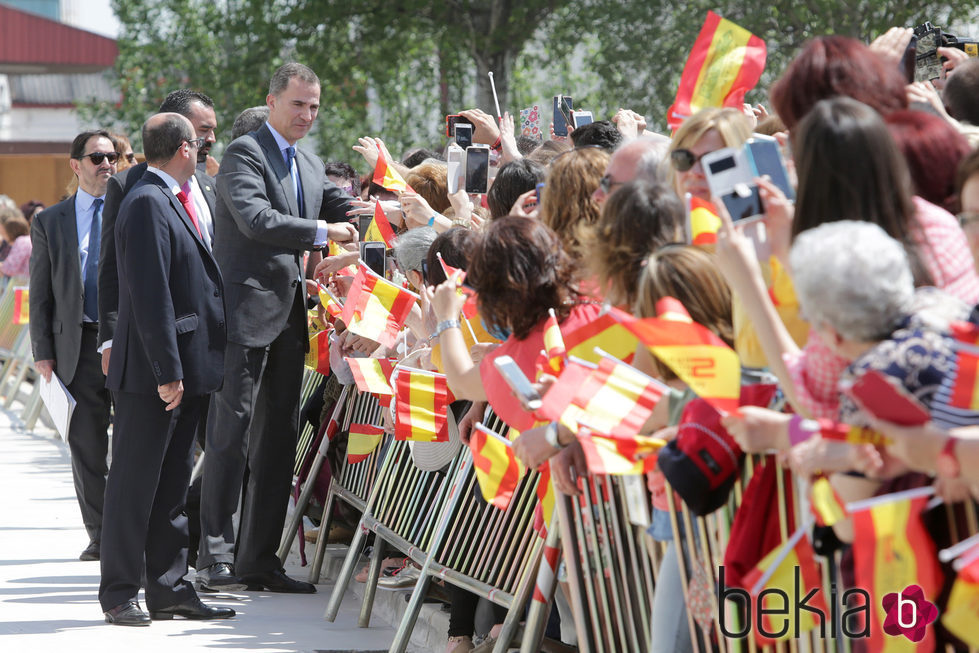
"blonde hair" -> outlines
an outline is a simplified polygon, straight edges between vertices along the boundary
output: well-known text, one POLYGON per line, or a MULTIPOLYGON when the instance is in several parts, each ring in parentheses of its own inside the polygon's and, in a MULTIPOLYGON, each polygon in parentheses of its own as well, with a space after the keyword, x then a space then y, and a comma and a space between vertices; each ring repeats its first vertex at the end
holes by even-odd
POLYGON ((599 206, 592 196, 605 172, 610 155, 600 148, 586 147, 569 151, 554 159, 551 164, 541 198, 540 220, 555 232, 568 252, 574 254, 578 248, 578 224, 594 224, 599 218, 599 206))
POLYGON ((426 161, 410 169, 405 176, 406 183, 423 198, 427 201, 433 210, 439 213, 443 213, 451 206, 448 198, 447 175, 447 164, 426 161))
MULTIPOLYGON (((748 118, 739 110, 732 108, 705 108, 692 115, 684 121, 674 135, 669 148, 669 153, 679 149, 688 149, 692 147, 711 130, 716 130, 726 147, 737 147, 743 144, 751 135, 751 124, 748 118)), ((672 185, 678 192, 676 171, 669 165, 669 177, 672 185)), ((667 156, 667 165, 670 160, 667 156)))
MULTIPOLYGON (((732 317, 732 295, 731 290, 716 264, 713 255, 698 247, 674 244, 665 246, 648 257, 639 277, 637 295, 634 312, 638 317, 656 317, 656 302, 665 297, 673 297, 682 303, 693 321, 707 327, 728 344, 733 346, 734 332, 732 317)), ((676 377, 665 365, 659 365, 662 379, 669 380, 676 377)))

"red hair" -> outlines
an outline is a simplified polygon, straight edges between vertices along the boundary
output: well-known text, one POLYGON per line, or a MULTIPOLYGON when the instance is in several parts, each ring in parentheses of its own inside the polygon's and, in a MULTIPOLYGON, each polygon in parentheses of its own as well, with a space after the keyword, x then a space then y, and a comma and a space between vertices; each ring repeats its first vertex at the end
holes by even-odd
POLYGON ((788 129, 793 129, 818 101, 837 96, 847 96, 863 102, 883 115, 908 107, 904 80, 896 66, 891 66, 858 40, 841 36, 822 36, 809 41, 771 88, 770 97, 773 107, 788 129))
POLYGON ((957 199, 955 195, 956 171, 961 161, 970 153, 971 149, 965 137, 945 120, 933 114, 912 110, 902 110, 890 114, 885 118, 889 131, 906 159, 916 194, 934 204, 953 210, 957 199))

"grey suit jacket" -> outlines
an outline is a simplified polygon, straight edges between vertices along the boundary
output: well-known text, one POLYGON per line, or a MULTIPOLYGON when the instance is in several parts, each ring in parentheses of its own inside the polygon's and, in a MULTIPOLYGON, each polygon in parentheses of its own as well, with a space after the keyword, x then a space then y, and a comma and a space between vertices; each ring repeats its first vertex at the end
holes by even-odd
POLYGON ((33 220, 31 229, 32 251, 30 262, 29 296, 31 341, 35 360, 56 360, 56 374, 67 385, 73 380, 78 363, 81 345, 83 314, 83 289, 75 209, 75 195, 39 213, 33 220))
POLYGON ((314 248, 317 218, 336 223, 347 220, 346 212, 352 208, 349 196, 325 178, 323 163, 317 156, 297 148, 297 163, 303 191, 305 217, 301 217, 291 177, 273 136, 266 125, 258 130, 237 139, 226 149, 216 181, 219 200, 214 216, 214 253, 224 277, 228 312, 228 340, 249 347, 265 347, 284 330, 297 293, 305 294, 305 285, 298 283, 304 272, 301 266, 303 252, 314 248))
MULTIPOLYGON (((107 187, 103 212, 103 224, 98 271, 99 301, 99 328, 98 341, 100 346, 113 338, 118 318, 119 285, 114 232, 114 227, 122 200, 145 174, 147 164, 143 162, 118 173, 109 179, 107 187)), ((215 179, 198 170, 195 174, 212 216, 214 215, 216 203, 215 179)))

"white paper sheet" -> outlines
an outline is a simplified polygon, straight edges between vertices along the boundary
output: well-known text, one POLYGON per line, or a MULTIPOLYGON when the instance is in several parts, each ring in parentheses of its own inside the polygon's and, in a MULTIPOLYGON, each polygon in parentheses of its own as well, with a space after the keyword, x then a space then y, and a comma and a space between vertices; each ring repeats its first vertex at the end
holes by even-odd
POLYGON ((50 382, 45 381, 43 377, 39 375, 38 380, 40 384, 40 395, 56 428, 66 442, 71 418, 76 405, 76 400, 72 397, 56 374, 52 374, 50 382))

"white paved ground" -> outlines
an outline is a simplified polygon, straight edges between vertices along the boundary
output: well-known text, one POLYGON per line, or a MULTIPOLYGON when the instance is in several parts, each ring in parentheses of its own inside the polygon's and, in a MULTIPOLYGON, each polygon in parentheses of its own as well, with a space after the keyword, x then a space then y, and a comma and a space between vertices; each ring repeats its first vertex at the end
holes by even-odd
MULTIPOLYGON (((263 652, 302 651, 386 651, 393 638, 393 630, 375 616, 370 629, 357 628, 358 601, 349 591, 335 624, 321 618, 332 587, 321 583, 315 596, 244 592, 222 595, 220 601, 205 595, 205 600, 233 607, 239 614, 234 620, 205 622, 180 620, 157 622, 146 628, 128 628, 105 625, 97 599, 99 563, 78 561, 77 556, 87 543, 74 493, 66 446, 51 433, 27 434, 18 429, 16 419, 0 411, 0 651, 7 653, 158 651, 185 653, 202 650, 263 652)), ((305 579, 308 572, 294 567, 286 569, 295 577, 305 579)))

